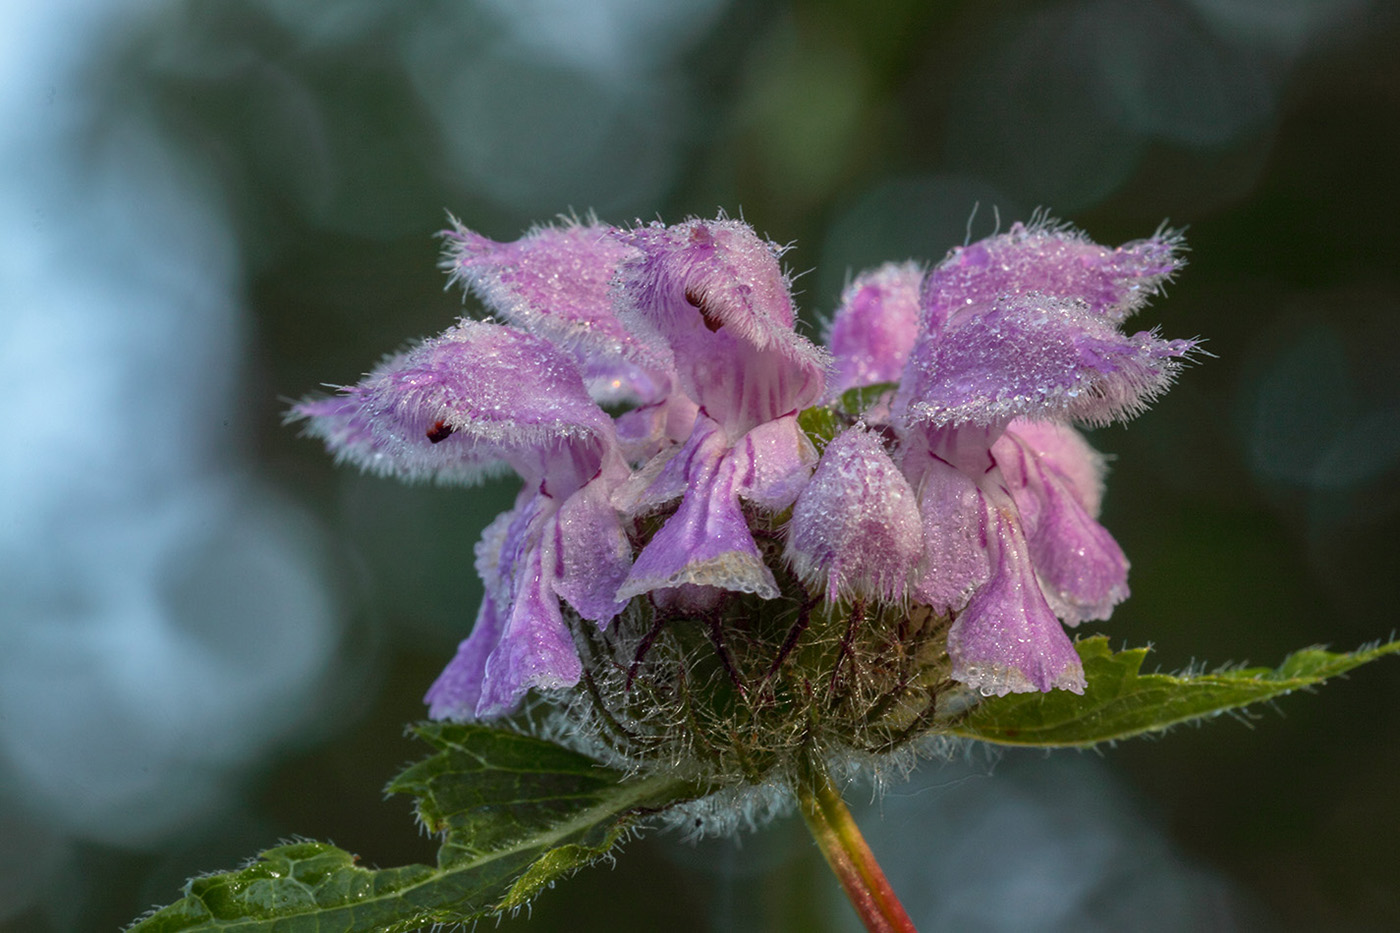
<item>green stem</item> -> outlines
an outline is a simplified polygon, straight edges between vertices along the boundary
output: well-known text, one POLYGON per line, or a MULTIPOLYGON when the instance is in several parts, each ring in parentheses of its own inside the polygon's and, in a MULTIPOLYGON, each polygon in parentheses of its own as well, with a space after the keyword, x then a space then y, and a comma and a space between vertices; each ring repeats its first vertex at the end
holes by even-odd
POLYGON ((808 756, 797 789, 801 811, 809 829, 856 912, 870 933, 918 933, 893 891, 821 762, 813 753, 808 756))

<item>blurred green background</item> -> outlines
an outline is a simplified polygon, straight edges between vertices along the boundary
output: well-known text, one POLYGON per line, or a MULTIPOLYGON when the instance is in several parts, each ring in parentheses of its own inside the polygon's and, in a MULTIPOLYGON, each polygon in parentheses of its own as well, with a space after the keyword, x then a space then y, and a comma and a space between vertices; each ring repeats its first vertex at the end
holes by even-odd
MULTIPOLYGON (((386 352, 447 327, 463 308, 435 266, 446 212, 500 240, 561 212, 594 210, 611 223, 734 212, 791 251, 809 334, 816 336, 849 275, 884 260, 930 260, 1044 206, 1108 244, 1148 235, 1164 220, 1187 230, 1190 266, 1141 320, 1173 337, 1205 336, 1210 354, 1140 421, 1093 432, 1093 443, 1114 456, 1104 519, 1133 561, 1132 598, 1098 629, 1120 644, 1152 643, 1161 669, 1228 662, 1271 663, 1309 643, 1348 649, 1394 632, 1400 502, 1400 172, 1400 7, 1366 0, 1220 0, 920 3, 581 0, 82 2, 5 13, 3 230, 0 418, 10 439, 0 469, 0 927, 17 931, 110 930, 174 896, 188 875, 224 868, 290 835, 332 840, 380 866, 433 857, 402 800, 382 801, 380 787, 419 751, 401 731, 476 614, 472 544, 516 490, 506 481, 471 490, 408 487, 351 474, 281 421, 288 399, 356 378, 386 352)), ((930 763, 857 815, 922 929, 1385 930, 1400 928, 1399 670, 1389 663, 1244 717, 1090 754, 983 754, 930 763)), ((735 842, 652 834, 546 895, 510 930, 847 930, 854 920, 798 823, 788 820, 735 842)))

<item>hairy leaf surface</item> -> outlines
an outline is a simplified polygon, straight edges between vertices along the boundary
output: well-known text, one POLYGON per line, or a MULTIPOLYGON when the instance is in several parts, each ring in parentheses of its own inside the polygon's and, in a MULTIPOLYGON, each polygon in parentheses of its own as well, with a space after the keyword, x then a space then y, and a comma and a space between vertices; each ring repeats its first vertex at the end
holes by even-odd
POLYGON ((1316 648, 1303 649, 1288 656, 1278 668, 1250 667, 1195 674, 1145 674, 1139 671, 1149 649, 1135 648, 1114 653, 1103 635, 1076 642, 1088 684, 1082 697, 1059 689, 1048 693, 1015 694, 982 701, 952 729, 960 736, 1003 745, 1054 747, 1084 746, 1164 730, 1176 724, 1217 715, 1314 686, 1361 665, 1400 650, 1400 640, 1348 653, 1335 653, 1316 648))
POLYGON ((604 856, 638 818, 651 810, 698 794, 698 789, 670 778, 626 779, 624 775, 553 743, 489 727, 467 724, 423 723, 414 729, 436 752, 406 770, 389 785, 389 792, 416 795, 419 819, 442 839, 437 866, 417 865, 381 870, 358 866, 356 856, 328 844, 300 841, 266 850, 243 869, 192 879, 182 900, 137 922, 132 933, 195 931, 215 933, 395 933, 440 923, 461 922, 522 906, 550 882, 604 856))

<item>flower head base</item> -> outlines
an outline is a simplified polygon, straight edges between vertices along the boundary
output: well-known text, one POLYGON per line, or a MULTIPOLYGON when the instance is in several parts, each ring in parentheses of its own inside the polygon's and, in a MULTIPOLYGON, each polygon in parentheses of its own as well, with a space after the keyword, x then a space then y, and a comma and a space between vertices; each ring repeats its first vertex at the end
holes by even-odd
POLYGON ((1101 424, 1135 415, 1169 384, 1196 343, 1120 328, 1180 268, 1179 240, 1165 234, 1110 250, 1046 219, 953 251, 937 266, 888 265, 856 278, 829 325, 830 353, 800 336, 781 250, 741 222, 725 218, 625 228, 571 221, 501 244, 459 226, 448 232, 447 270, 502 323, 465 321, 385 362, 360 383, 293 409, 341 459, 399 478, 468 482, 503 464, 525 480, 517 505, 487 528, 475 556, 486 593, 474 628, 427 697, 432 717, 485 718, 510 715, 532 689, 561 700, 569 730, 638 768, 657 761, 755 781, 792 762, 796 748, 889 752, 935 730, 946 713, 980 694, 1084 689, 1083 669, 1064 627, 1106 618, 1127 595, 1127 558, 1098 520, 1104 464, 1070 423, 1101 424), (610 416, 598 403, 631 407, 610 416))

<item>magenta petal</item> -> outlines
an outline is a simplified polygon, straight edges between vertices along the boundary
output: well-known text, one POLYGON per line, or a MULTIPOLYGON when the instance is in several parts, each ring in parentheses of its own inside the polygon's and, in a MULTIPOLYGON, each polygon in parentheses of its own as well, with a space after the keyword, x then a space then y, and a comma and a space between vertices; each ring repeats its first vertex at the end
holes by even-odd
POLYGON ((915 493, 874 434, 858 427, 845 431, 827 445, 815 473, 796 501, 788 531, 786 556, 801 579, 824 587, 828 601, 854 597, 890 601, 905 597, 911 573, 923 554, 923 532, 915 493))
POLYGON ((919 343, 906 369, 895 407, 911 423, 946 425, 1004 423, 1018 417, 1078 420, 1098 424, 1135 415, 1167 387, 1196 343, 1188 340, 1165 341, 1146 331, 1124 336, 1106 319, 1092 314, 1082 302, 1031 294, 986 305, 970 306, 955 313, 940 333, 919 343))
POLYGON ((899 381, 902 370, 916 341, 920 316, 920 289, 925 273, 917 263, 907 262, 900 264, 890 263, 863 273, 843 291, 839 307, 828 329, 827 344, 834 357, 834 377, 828 388, 828 394, 837 395, 851 388, 899 381))
POLYGON ((495 324, 466 321, 384 362, 357 385, 342 388, 339 398, 303 401, 293 408, 293 415, 308 418, 307 432, 324 439, 340 460, 350 460, 366 470, 411 479, 470 482, 504 459, 518 467, 521 454, 526 455, 525 471, 542 470, 560 447, 572 448, 570 455, 593 463, 563 464, 571 473, 581 469, 585 479, 595 472, 605 449, 614 443, 612 421, 588 395, 573 362, 547 341, 495 324))
POLYGON ((583 617, 604 626, 625 609, 626 603, 614 597, 631 568, 632 547, 609 500, 608 482, 601 478, 588 484, 569 498, 560 509, 555 520, 556 547, 560 563, 553 589, 583 617))
POLYGON ((623 235, 640 253, 620 266, 618 284, 621 315, 625 324, 642 338, 673 353, 680 388, 735 439, 756 425, 805 408, 821 396, 828 359, 823 351, 795 333, 789 283, 778 262, 778 248, 758 237, 746 224, 722 218, 714 221, 695 220, 669 227, 656 224, 623 235))
POLYGON ((611 285, 619 264, 636 250, 615 236, 616 229, 604 224, 567 221, 558 226, 535 227, 516 242, 498 243, 457 224, 444 234, 448 245, 443 264, 453 279, 482 300, 499 318, 546 339, 572 354, 595 397, 611 402, 628 399, 646 402, 657 400, 669 390, 670 353, 637 340, 617 319, 611 285))
POLYGON ((476 566, 487 591, 476 626, 426 696, 432 718, 473 719, 509 715, 529 688, 556 689, 577 684, 582 669, 571 635, 563 619, 557 595, 560 533, 555 499, 526 490, 516 508, 499 516, 487 529, 476 549, 476 566))
POLYGON ((710 423, 704 442, 687 447, 685 465, 688 486, 678 509, 639 554, 616 598, 623 601, 644 593, 691 584, 757 594, 766 599, 778 596, 776 581, 763 562, 739 505, 735 459, 727 455, 722 432, 710 423))
POLYGON ((975 593, 948 633, 948 653, 953 663, 952 677, 987 696, 1011 693, 1065 689, 1082 694, 1086 686, 1082 666, 1073 645, 1046 602, 1033 572, 1028 547, 1014 516, 1014 506, 1009 503, 988 506, 985 513, 988 526, 992 573, 990 580, 975 593))
POLYGON ((1022 516, 1031 559, 1050 607, 1066 624, 1075 625, 1083 621, 1109 619, 1114 607, 1129 595, 1127 583, 1128 561, 1112 535, 1092 517, 1074 490, 1071 482, 1051 463, 1038 456, 1015 434, 1008 430, 993 449, 1012 496, 1022 516))
POLYGON ((1078 232, 1047 219, 1029 225, 1015 224, 1009 232, 952 250, 946 259, 928 274, 923 297, 927 327, 936 331, 948 317, 969 304, 985 305, 1028 293, 1081 301, 1090 313, 1117 323, 1145 304, 1183 265, 1180 238, 1169 231, 1113 249, 1095 244, 1078 232))
POLYGON ((699 456, 711 458, 721 455, 731 457, 736 471, 736 493, 744 499, 762 509, 778 511, 791 504, 807 481, 817 458, 815 449, 798 424, 794 414, 760 424, 744 434, 726 455, 728 444, 722 428, 712 419, 702 416, 694 419, 690 435, 680 447, 661 451, 618 488, 613 497, 613 505, 626 515, 642 514, 679 499, 688 487, 698 449, 703 446, 709 451, 699 456))

